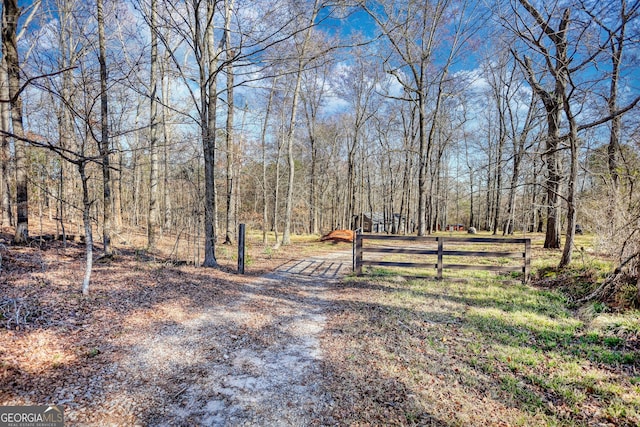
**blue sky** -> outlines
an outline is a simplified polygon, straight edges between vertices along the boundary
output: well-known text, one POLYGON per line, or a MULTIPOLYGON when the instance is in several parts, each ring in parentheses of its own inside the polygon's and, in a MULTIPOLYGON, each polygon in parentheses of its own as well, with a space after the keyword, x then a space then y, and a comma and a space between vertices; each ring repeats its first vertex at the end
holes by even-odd
POLYGON ((348 36, 354 33, 361 33, 365 36, 370 37, 374 37, 376 28, 375 22, 367 13, 359 9, 354 10, 344 17, 338 18, 334 9, 333 16, 329 16, 332 13, 330 8, 324 8, 319 12, 317 20, 319 29, 333 35, 337 35, 348 36))

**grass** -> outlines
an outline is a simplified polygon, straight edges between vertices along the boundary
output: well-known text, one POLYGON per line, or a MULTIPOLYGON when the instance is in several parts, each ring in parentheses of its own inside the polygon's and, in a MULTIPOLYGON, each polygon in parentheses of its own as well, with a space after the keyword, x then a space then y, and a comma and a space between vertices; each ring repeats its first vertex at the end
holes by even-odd
MULTIPOLYGON (((640 312, 616 313, 595 306, 585 312, 571 306, 568 296, 559 289, 538 288, 510 280, 500 280, 493 273, 455 272, 460 280, 398 279, 398 271, 376 268, 374 276, 348 279, 334 290, 340 304, 330 322, 324 348, 328 348, 328 370, 336 381, 332 386, 337 404, 334 412, 348 423, 369 423, 428 425, 640 425, 640 347, 640 312), (382 388, 375 396, 365 393, 354 396, 352 386, 356 382, 357 389, 382 388), (393 397, 391 406, 383 403, 393 397)), ((558 251, 552 253, 533 246, 546 260, 534 259, 534 264, 541 268, 557 261, 558 251)), ((578 265, 576 271, 593 268, 585 257, 585 267, 578 265)), ((608 264, 600 262, 595 271, 608 264)))

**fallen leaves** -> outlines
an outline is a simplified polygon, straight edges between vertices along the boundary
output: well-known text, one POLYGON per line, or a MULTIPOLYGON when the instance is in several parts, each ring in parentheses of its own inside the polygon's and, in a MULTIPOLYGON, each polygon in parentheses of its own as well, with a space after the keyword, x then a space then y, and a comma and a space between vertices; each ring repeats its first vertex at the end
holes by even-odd
MULTIPOLYGON (((0 332, 0 405, 59 403, 65 405, 65 417, 71 424, 100 425, 172 424, 202 424, 207 411, 220 410, 234 402, 236 393, 245 393, 249 402, 259 397, 265 386, 273 388, 272 392, 285 391, 286 381, 301 380, 291 389, 321 390, 321 380, 305 371, 320 354, 317 348, 311 348, 305 357, 302 353, 311 334, 317 334, 320 327, 306 324, 305 310, 314 308, 315 300, 305 303, 309 290, 295 284, 270 281, 260 284, 255 277, 238 275, 227 269, 206 269, 140 256, 136 252, 123 250, 116 257, 95 265, 90 296, 86 297, 79 293, 83 269, 82 247, 71 245, 65 249, 57 241, 44 248, 15 247, 3 253, 3 269, 0 284, 1 305, 0 332), (205 414, 198 412, 204 406, 205 414)), ((302 411, 321 412, 323 405, 310 393, 291 393, 286 396, 271 398, 267 407, 285 409, 292 416, 302 411)), ((271 270, 310 248, 288 247, 264 257, 254 253, 252 259, 259 265, 248 273, 271 270)), ((329 245, 319 247, 325 253, 329 245)))

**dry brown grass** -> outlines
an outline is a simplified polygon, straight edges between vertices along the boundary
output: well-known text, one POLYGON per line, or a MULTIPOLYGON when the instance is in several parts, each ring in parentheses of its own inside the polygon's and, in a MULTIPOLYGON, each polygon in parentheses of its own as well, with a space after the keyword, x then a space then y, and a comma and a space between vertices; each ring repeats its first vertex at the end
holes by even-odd
POLYGON ((333 289, 334 308, 323 337, 326 375, 335 399, 334 417, 347 425, 531 426, 563 425, 570 426, 631 426, 640 423, 639 351, 634 316, 587 323, 569 310, 560 294, 514 283, 487 279, 446 280, 442 282, 426 280, 405 280, 396 276, 379 276, 345 281, 333 289))

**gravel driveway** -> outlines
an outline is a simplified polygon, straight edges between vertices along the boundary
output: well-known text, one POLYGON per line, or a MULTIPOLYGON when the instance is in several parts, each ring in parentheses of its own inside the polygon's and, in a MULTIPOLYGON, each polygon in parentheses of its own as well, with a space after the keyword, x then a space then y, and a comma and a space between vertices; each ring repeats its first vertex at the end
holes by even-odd
POLYGON ((323 414, 332 404, 331 396, 325 391, 318 361, 323 357, 318 338, 325 325, 325 309, 330 302, 326 299, 326 285, 351 271, 351 251, 341 251, 304 260, 285 263, 275 271, 246 286, 243 296, 232 304, 205 308, 197 316, 163 326, 156 335, 148 336, 133 347, 121 365, 132 375, 145 379, 164 396, 164 400, 146 422, 153 425, 199 425, 222 426, 253 425, 288 426, 324 425, 323 414))

